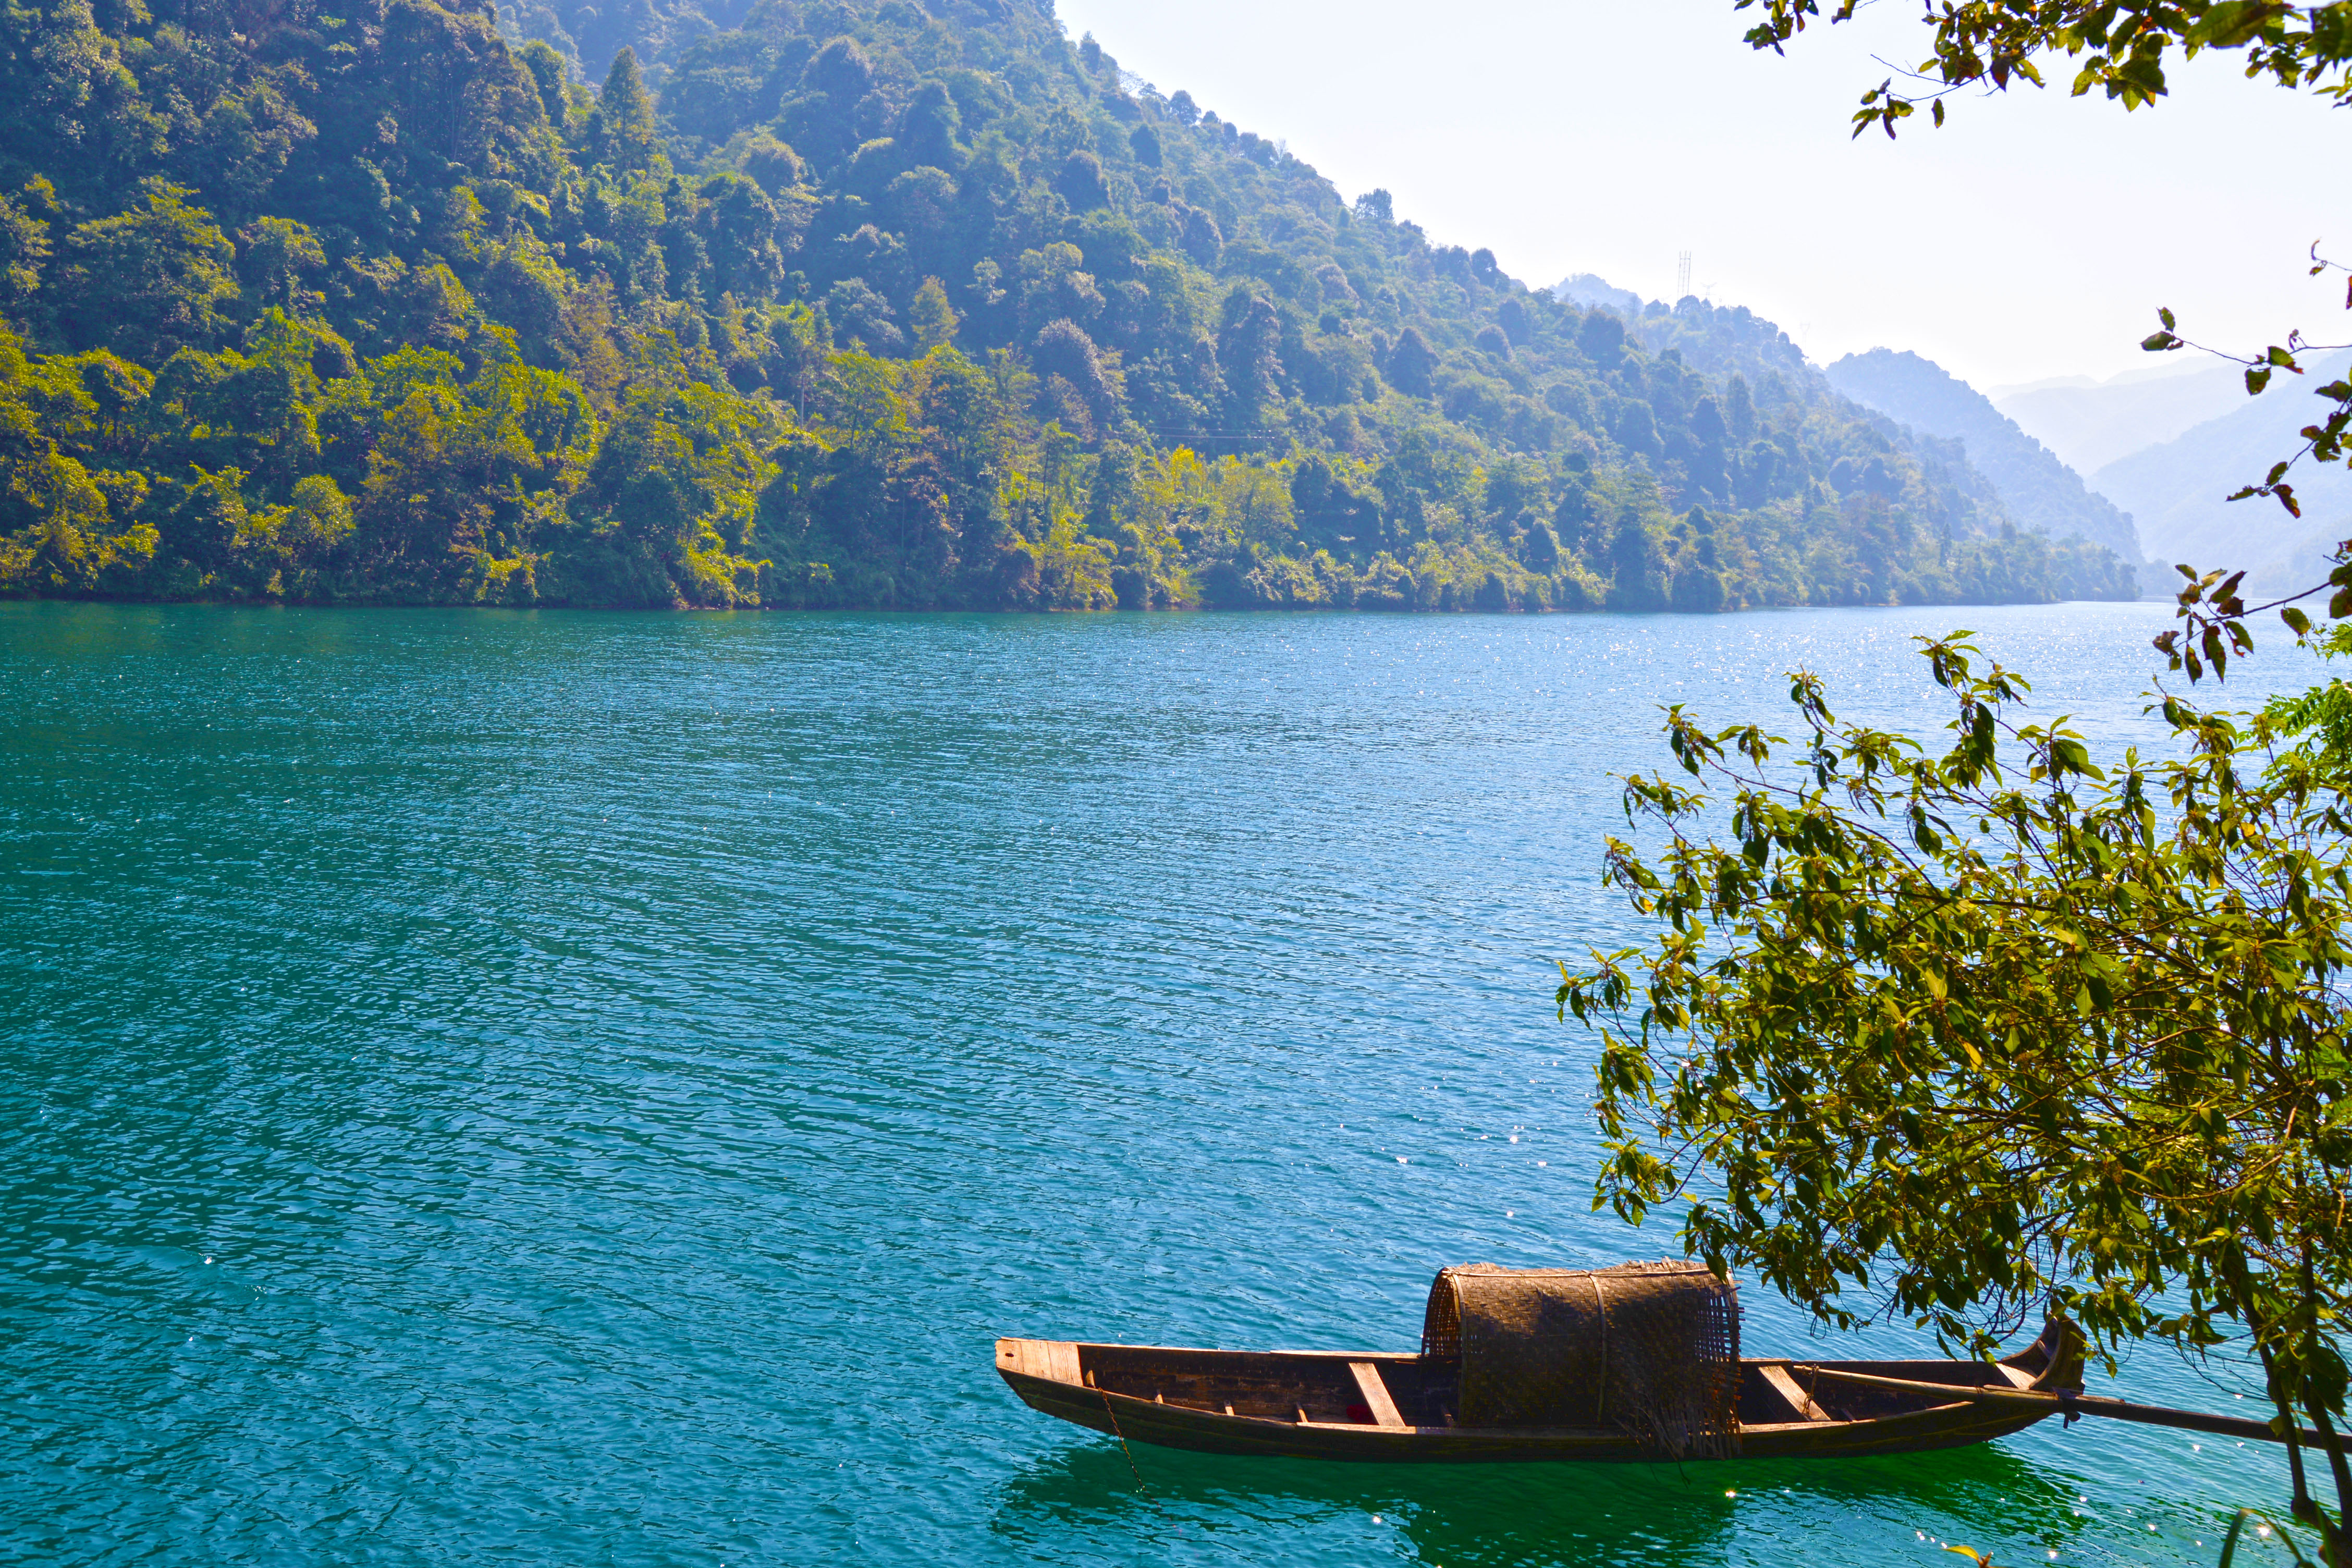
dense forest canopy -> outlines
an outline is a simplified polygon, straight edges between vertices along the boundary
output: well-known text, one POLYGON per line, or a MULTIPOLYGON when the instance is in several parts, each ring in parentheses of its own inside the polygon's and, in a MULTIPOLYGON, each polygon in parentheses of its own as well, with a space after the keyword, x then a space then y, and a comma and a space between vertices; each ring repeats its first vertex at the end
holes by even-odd
POLYGON ((1214 605, 1664 609, 2128 596, 2131 573, 2105 549, 2017 530, 1963 455, 1841 400, 1769 322, 1691 300, 1634 316, 1571 305, 1505 277, 1490 252, 1433 243, 1378 190, 1350 204, 1284 147, 1138 81, 1025 0, 763 1, 734 12, 524 3, 500 17, 476 0, 39 0, 7 11, 0 167, 0 586, 16 593, 324 601, 1025 607, 1214 605))

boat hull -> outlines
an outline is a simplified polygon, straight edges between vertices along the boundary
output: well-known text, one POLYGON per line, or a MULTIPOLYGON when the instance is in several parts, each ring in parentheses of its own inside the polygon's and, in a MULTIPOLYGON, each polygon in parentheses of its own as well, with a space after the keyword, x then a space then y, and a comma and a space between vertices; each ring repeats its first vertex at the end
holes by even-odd
MULTIPOLYGON (((1218 1454, 1397 1463, 1655 1462, 1670 1458, 1619 1431, 1565 1428, 1478 1429, 1453 1426, 1447 1410, 1454 1369, 1409 1354, 1370 1352, 1246 1352, 1009 1339, 997 1342, 997 1369, 1013 1392, 1035 1411, 1131 1442, 1218 1454)), ((1916 1452, 1976 1444, 2029 1427, 2048 1413, 1986 1402, 1842 1388, 1822 1381, 1808 1389, 1785 1358, 1745 1360, 1736 1455, 1740 1458, 1847 1458, 1916 1452)), ((2057 1388, 2079 1385, 2080 1357, 2052 1353, 2063 1342, 2047 1334, 2027 1352, 1999 1364, 1946 1362, 1849 1362, 1808 1363, 1964 1387, 2057 1388)))

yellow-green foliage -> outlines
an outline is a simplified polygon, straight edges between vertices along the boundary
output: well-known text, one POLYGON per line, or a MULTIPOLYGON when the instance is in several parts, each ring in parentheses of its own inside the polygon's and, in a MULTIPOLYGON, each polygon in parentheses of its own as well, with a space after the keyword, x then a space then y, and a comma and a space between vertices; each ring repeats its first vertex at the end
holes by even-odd
POLYGON ((0 331, 0 581, 59 594, 100 591, 111 579, 152 562, 157 540, 155 529, 139 520, 144 486, 138 477, 90 471, 79 454, 63 448, 53 431, 81 435, 80 453, 95 458, 107 449, 121 416, 118 397, 142 398, 151 377, 100 351, 74 358, 28 359, 16 336, 0 331))

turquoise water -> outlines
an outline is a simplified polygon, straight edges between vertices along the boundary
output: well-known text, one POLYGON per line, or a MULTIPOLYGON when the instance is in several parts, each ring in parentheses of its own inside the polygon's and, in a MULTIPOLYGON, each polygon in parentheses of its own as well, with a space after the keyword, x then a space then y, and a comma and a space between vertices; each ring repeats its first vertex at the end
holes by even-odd
MULTIPOLYGON (((0 605, 0 1561, 68 1563, 1943 1563, 1946 1538, 2021 1563, 2208 1563, 2230 1505, 2281 1500, 2278 1468, 2225 1441, 2087 1423, 1952 1454, 1855 1463, 1441 1471, 1220 1459, 1118 1447, 1020 1407, 992 1371, 995 1334, 1265 1346, 1411 1348, 1430 1274, 1446 1262, 1591 1263, 1666 1249, 1590 1211, 1587 1045, 1551 1016, 1552 962, 1636 929, 1595 876, 1620 770, 1658 763, 1655 704, 1769 717, 1795 663, 1830 673, 1843 710, 1923 726, 1937 712, 1906 638, 1963 619, 2105 742, 2137 737, 2155 607, 1798 613, 1696 618, 676 616, 0 605)), ((2125 1391, 2223 1409, 2231 1394, 2143 1352, 2125 1391)), ((1749 1291, 1748 1346, 1803 1348, 1788 1309, 1749 1291)), ((2250 677, 2305 675, 2276 652, 2250 677)))

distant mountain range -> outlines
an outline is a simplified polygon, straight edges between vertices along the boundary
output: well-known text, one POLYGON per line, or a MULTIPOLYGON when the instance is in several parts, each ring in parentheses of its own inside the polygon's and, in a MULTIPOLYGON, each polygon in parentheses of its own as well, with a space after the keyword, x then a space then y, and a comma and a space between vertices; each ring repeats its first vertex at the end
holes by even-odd
POLYGON ((2209 359, 2185 366, 2168 355, 2161 363, 2102 380, 2079 376, 1985 389, 1997 410, 2050 449, 2078 474, 2086 475, 2151 445, 2168 440, 2243 405, 2246 397, 2238 368, 2209 359))
MULTIPOLYGON (((2249 400, 2239 367, 2219 360, 2184 365, 2172 360, 2101 380, 2081 375, 1979 391, 1917 353, 1876 348, 1811 372, 1797 345, 1781 337, 1759 348, 1793 379, 1820 374, 1835 394, 1905 427, 1924 452, 1946 447, 1953 471, 1980 474, 1999 509, 2021 529, 2059 540, 2073 535, 2139 564, 2143 592, 2169 595, 2178 584, 2172 563, 2247 571, 2249 586, 2263 592, 2299 589, 2325 578, 2328 548, 2352 534, 2352 473, 2339 466, 2300 465, 2293 479, 2304 516, 2294 519, 2273 500, 2224 499, 2304 445, 2297 431, 2315 416, 2304 392, 2352 372, 2352 353, 2312 364, 2305 378, 2276 377, 2267 394, 2249 400)), ((1709 342, 1679 342, 1677 313, 1586 272, 1556 284, 1550 292, 1564 302, 1621 313, 1654 354, 1673 347, 1701 370, 1722 373, 1709 359, 1709 342)))
POLYGON ((2304 517, 2296 520, 2273 500, 2256 497, 2233 503, 2223 499, 2304 445, 2296 432, 2315 416, 2307 391, 2352 369, 2352 355, 2338 354, 2312 367, 2301 381, 2278 376, 2264 395, 2250 400, 2238 386, 2235 409, 2110 462, 2091 475, 2092 487, 2132 511, 2147 552, 2159 562, 2248 570, 2250 584, 2264 589, 2301 588, 2324 579, 2327 547, 2352 534, 2352 478, 2342 466, 2300 464, 2292 478, 2304 517))
POLYGON ((2072 468, 1995 407, 1982 394, 1917 354, 1880 348, 1838 360, 1824 372, 1832 386, 1842 395, 1924 434, 1963 441, 1969 461, 1992 483, 2003 508, 2021 527, 2058 539, 2073 534, 2109 549, 2126 561, 2139 562, 2144 556, 2132 520, 2105 497, 2092 492, 2072 468))

